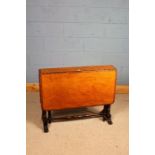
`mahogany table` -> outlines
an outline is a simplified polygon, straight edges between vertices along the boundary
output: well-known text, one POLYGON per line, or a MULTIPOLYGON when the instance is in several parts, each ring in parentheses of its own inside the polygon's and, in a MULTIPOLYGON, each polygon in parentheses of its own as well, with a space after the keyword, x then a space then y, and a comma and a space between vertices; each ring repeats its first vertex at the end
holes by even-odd
POLYGON ((51 111, 61 110, 65 109, 76 108, 87 107, 91 106, 104 105, 104 109, 100 113, 88 115, 88 114, 82 116, 80 115, 75 115, 67 117, 62 117, 61 120, 74 119, 92 117, 103 117, 103 120, 108 122, 108 124, 112 124, 111 116, 110 111, 110 105, 114 103, 115 98, 116 78, 116 68, 110 64, 106 66, 86 66, 74 67, 52 68, 45 68, 39 69, 39 77, 40 95, 40 99, 42 111, 42 117, 44 132, 48 132, 48 124, 55 120, 53 116, 52 117, 51 111))

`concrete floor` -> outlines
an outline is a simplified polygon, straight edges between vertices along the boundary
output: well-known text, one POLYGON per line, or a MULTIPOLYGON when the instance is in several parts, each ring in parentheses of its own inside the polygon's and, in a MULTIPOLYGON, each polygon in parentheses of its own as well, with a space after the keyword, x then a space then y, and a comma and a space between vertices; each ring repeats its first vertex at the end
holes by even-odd
MULTIPOLYGON (((128 155, 128 127, 129 123, 128 118, 129 118, 128 109, 128 94, 120 94, 116 95, 116 101, 112 106, 111 110, 113 125, 109 125, 101 120, 101 118, 96 118, 80 120, 69 121, 61 122, 55 122, 49 125, 49 133, 43 133, 42 126, 41 116, 41 112, 39 98, 39 92, 27 92, 27 137, 26 135, 27 141, 27 155, 128 155)), ((102 110, 103 106, 99 106, 95 107, 87 108, 89 109, 98 112, 102 110)))

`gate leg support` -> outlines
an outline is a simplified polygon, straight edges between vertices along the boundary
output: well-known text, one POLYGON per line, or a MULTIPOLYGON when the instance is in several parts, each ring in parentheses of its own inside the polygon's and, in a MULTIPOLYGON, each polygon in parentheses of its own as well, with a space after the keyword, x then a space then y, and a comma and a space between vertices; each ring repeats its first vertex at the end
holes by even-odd
POLYGON ((48 111, 48 123, 51 123, 52 122, 52 118, 51 111, 48 111))
POLYGON ((46 115, 46 111, 44 110, 42 110, 42 118, 44 131, 45 132, 47 133, 48 131, 48 119, 46 115))
POLYGON ((108 121, 106 122, 110 125, 113 124, 111 119, 110 108, 112 106, 108 105, 104 105, 104 109, 99 113, 102 115, 103 119, 103 121, 108 121))

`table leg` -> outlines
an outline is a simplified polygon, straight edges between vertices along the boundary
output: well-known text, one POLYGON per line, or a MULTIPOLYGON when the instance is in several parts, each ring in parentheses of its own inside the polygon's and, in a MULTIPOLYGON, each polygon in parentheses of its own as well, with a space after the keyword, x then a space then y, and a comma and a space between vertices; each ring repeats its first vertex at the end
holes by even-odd
POLYGON ((48 132, 48 119, 46 115, 46 111, 44 110, 42 110, 42 118, 43 124, 44 132, 48 132))
POLYGON ((108 105, 104 105, 104 109, 99 113, 103 116, 103 121, 107 121, 107 122, 110 126, 112 123, 110 111, 111 105, 107 104, 108 105))
POLYGON ((51 111, 48 111, 48 123, 51 123, 52 122, 52 118, 51 111))

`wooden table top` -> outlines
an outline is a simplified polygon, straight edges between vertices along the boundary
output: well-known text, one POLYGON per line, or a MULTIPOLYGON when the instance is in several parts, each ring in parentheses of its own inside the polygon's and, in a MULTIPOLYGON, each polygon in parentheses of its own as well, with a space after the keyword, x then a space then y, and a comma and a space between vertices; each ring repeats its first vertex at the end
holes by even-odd
POLYGON ((110 65, 102 65, 98 66, 84 66, 68 67, 52 68, 43 68, 39 69, 39 72, 42 74, 57 73, 72 72, 87 71, 93 71, 104 70, 108 70, 106 71, 111 70, 116 70, 116 68, 114 66, 110 65))

